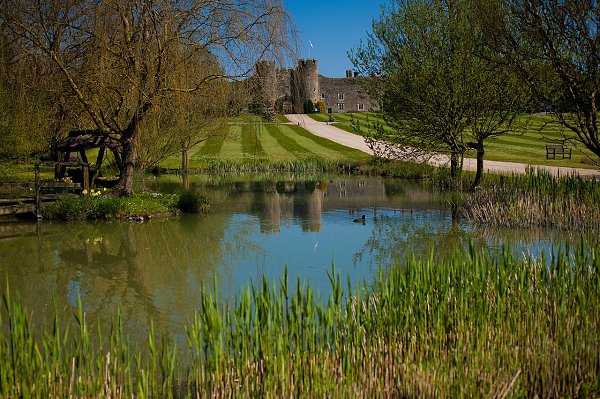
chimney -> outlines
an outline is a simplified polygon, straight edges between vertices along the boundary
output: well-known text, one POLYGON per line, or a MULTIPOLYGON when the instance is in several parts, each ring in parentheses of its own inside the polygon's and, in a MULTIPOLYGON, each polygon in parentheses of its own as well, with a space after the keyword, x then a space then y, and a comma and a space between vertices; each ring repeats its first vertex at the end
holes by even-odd
POLYGON ((354 76, 355 78, 359 76, 359 72, 358 71, 354 71, 354 76))
POLYGON ((346 70, 346 78, 351 78, 352 76, 352 70, 346 70))

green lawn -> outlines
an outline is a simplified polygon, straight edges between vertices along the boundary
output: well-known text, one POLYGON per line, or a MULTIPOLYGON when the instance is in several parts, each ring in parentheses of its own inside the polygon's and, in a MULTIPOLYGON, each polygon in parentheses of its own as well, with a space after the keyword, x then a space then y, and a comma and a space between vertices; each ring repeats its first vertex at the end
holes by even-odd
MULTIPOLYGON (((562 128, 556 124, 548 124, 553 118, 548 115, 528 115, 521 118, 516 122, 519 129, 515 132, 486 140, 486 160, 504 161, 556 166, 587 168, 597 168, 588 157, 597 158, 590 152, 570 144, 572 151, 572 159, 546 159, 545 143, 553 143, 563 139, 562 128)), ((392 132, 392 129, 373 113, 345 113, 343 114, 332 114, 336 121, 334 124, 339 128, 353 133, 358 133, 354 127, 358 123, 361 129, 366 132, 369 125, 379 121, 385 130, 392 132)), ((329 115, 324 114, 312 114, 308 116, 318 121, 328 121, 329 115)), ((468 151, 466 157, 473 157, 477 156, 474 151, 468 151)), ((571 132, 570 137, 575 137, 571 132)))
MULTIPOLYGON (((267 123, 244 120, 237 124, 230 125, 224 135, 212 138, 192 148, 189 155, 190 169, 203 168, 216 163, 230 163, 243 165, 254 164, 260 164, 265 166, 289 162, 304 161, 345 162, 362 162, 368 160, 368 155, 357 150, 348 148, 326 139, 315 136, 299 126, 274 123, 267 123)), ((161 167, 170 168, 179 168, 180 162, 180 156, 172 156, 159 163, 161 167)))

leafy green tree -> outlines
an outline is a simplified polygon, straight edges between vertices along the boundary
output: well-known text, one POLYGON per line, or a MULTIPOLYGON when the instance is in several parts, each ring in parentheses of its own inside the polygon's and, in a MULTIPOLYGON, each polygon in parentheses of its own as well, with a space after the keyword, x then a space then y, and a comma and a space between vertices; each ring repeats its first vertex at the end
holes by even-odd
POLYGON ((462 166, 462 158, 468 147, 476 148, 478 152, 478 173, 475 184, 479 182, 483 168, 483 141, 490 136, 506 133, 516 110, 511 101, 502 100, 506 95, 510 96, 506 89, 501 90, 506 73, 501 73, 478 54, 481 36, 475 16, 472 0, 393 0, 390 5, 383 7, 381 16, 373 22, 373 31, 361 45, 350 54, 351 59, 362 74, 373 77, 363 81, 370 95, 379 99, 382 112, 386 121, 395 129, 392 133, 378 128, 376 138, 396 144, 405 155, 416 152, 418 159, 433 152, 449 153, 451 175, 456 178, 462 166))

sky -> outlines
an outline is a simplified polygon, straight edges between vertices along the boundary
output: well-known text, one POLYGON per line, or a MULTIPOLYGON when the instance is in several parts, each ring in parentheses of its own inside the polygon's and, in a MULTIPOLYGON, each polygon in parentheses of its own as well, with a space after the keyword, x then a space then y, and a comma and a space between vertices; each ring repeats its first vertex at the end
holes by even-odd
POLYGON ((309 50, 310 57, 318 60, 319 73, 327 77, 344 77, 346 69, 352 69, 352 65, 347 56, 347 52, 358 45, 366 36, 371 27, 372 20, 380 15, 380 4, 387 3, 387 0, 284 0, 288 11, 291 15, 298 31, 301 58, 309 58, 309 50), (309 44, 309 40, 313 45, 312 49, 309 44))

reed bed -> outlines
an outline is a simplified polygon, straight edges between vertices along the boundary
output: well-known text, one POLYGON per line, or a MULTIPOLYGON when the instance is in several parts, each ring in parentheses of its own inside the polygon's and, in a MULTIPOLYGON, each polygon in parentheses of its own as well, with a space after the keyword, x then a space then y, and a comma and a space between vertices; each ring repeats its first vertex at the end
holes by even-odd
POLYGON ((467 196, 461 204, 461 214, 468 222, 495 227, 548 227, 573 230, 600 230, 600 182, 593 179, 586 179, 576 175, 554 176, 544 171, 530 168, 525 175, 500 176, 482 188, 467 196))
POLYGON ((334 268, 328 275, 333 289, 325 301, 298 280, 294 287, 288 285, 287 271, 275 285, 265 279, 243 290, 232 304, 219 302, 217 291, 205 291, 193 317, 186 327, 187 345, 178 346, 151 327, 145 347, 132 347, 123 333, 123 320, 117 312, 109 336, 102 336, 101 328, 88 320, 80 305, 70 326, 62 326, 57 317, 52 327, 41 332, 35 327, 35 316, 12 298, 8 288, 4 291, 0 348, 0 397, 387 397, 592 397, 600 395, 600 246, 582 244, 576 248, 554 253, 550 259, 538 258, 519 260, 507 251, 497 257, 471 249, 446 258, 411 259, 381 274, 368 291, 362 284, 344 284, 334 268))
MULTIPOLYGON (((347 173, 355 171, 360 164, 356 162, 349 162, 345 163, 312 158, 297 160, 275 162, 265 157, 259 157, 250 161, 247 160, 238 162, 234 161, 215 159, 206 160, 206 163, 204 167, 190 169, 189 174, 216 173, 316 173, 314 172, 322 173, 326 172, 333 173, 347 173)), ((180 173, 179 169, 156 168, 150 171, 158 174, 165 173, 180 173)))

